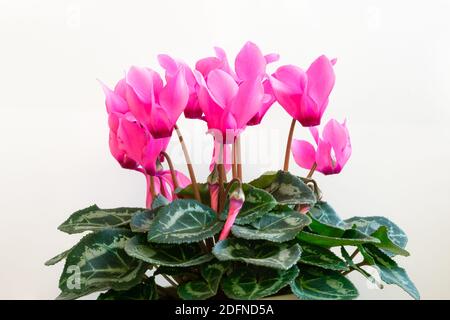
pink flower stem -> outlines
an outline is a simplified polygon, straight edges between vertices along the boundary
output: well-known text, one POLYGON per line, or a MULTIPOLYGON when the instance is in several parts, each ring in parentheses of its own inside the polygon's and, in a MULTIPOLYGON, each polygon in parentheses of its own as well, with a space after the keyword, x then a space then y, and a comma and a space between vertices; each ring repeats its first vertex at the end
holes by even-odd
POLYGON ((236 157, 236 141, 235 141, 232 146, 232 177, 233 179, 237 177, 236 157))
POLYGON ((311 178, 317 167, 317 163, 315 162, 314 162, 306 178, 309 179, 311 178))
POLYGON ((283 170, 286 171, 290 170, 289 169, 289 165, 290 155, 292 140, 296 122, 296 119, 292 119, 286 146, 285 158, 283 170))
POLYGON ((176 173, 174 168, 173 163, 169 155, 164 151, 163 152, 162 150, 161 155, 163 155, 166 160, 168 164, 172 179, 174 185, 174 189, 176 189, 179 187, 178 180, 176 176, 176 173))
POLYGON ((224 158, 223 145, 224 144, 220 143, 219 156, 218 170, 219 178, 218 176, 219 190, 218 211, 219 215, 223 210, 225 201, 224 187, 225 175, 225 171, 223 161, 224 158))
POLYGON ((146 185, 147 183, 146 193, 146 208, 151 208, 151 206, 154 196, 154 180, 153 178, 154 177, 147 174, 145 175, 146 179, 146 185))
POLYGON ((187 148, 182 135, 177 125, 175 125, 175 129, 177 133, 185 158, 191 181, 195 197, 198 202, 201 202, 200 192, 199 191, 195 174, 189 155, 187 148))
POLYGON ((241 153, 241 149, 240 136, 238 136, 235 143, 236 145, 236 160, 237 172, 237 176, 241 181, 242 179, 242 170, 241 153))

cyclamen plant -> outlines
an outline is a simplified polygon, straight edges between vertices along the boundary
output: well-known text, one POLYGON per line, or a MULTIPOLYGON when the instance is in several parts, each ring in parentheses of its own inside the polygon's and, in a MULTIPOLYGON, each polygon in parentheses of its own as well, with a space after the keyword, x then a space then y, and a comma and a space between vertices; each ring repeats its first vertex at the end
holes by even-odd
POLYGON ((322 118, 335 82, 334 65, 336 61, 320 55, 305 72, 295 65, 280 66, 271 76, 267 71, 267 65, 280 59, 277 54, 263 55, 255 44, 247 42, 235 59, 234 69, 230 67, 224 50, 216 48, 216 56, 200 59, 192 70, 185 62, 160 54, 158 60, 165 72, 165 81, 155 70, 133 66, 112 90, 103 84, 109 127, 109 145, 112 154, 123 168, 142 172, 147 182, 146 208, 128 208, 101 209, 96 205, 74 212, 58 229, 69 234, 88 232, 75 246, 48 261, 47 266, 66 260, 59 284, 61 299, 75 299, 94 292, 102 292, 97 299, 257 299, 284 294, 293 294, 301 299, 354 299, 359 293, 346 275, 355 270, 382 289, 382 285, 364 266, 370 266, 377 270, 382 282, 400 287, 417 300, 420 294, 405 272, 392 258, 397 255, 408 256, 406 234, 388 218, 376 216, 342 219, 323 198, 317 183, 312 177, 316 170, 326 175, 339 174, 350 157, 352 149, 346 123, 331 119, 321 128, 322 118), (258 125, 275 100, 293 117, 288 137, 283 170, 268 172, 247 184, 242 181, 240 136, 247 126, 258 125), (198 183, 177 121, 182 113, 188 118, 205 121, 213 138, 214 149, 207 183, 198 183), (174 130, 185 154, 189 178, 175 169, 166 148, 174 130), (296 122, 309 129, 315 144, 292 138, 296 122), (291 151, 297 164, 309 172, 304 178, 288 171, 291 151), (169 285, 154 280, 162 276, 169 285))

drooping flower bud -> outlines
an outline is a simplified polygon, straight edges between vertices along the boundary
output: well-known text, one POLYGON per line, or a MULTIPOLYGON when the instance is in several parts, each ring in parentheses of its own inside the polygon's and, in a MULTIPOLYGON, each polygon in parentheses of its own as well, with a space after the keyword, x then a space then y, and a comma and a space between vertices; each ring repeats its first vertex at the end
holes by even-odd
POLYGON ((217 165, 214 165, 213 169, 207 179, 208 186, 210 195, 210 205, 213 210, 217 212, 218 208, 219 185, 219 172, 217 168, 217 165))
POLYGON ((237 216, 241 209, 245 200, 245 196, 241 185, 239 184, 232 189, 229 199, 229 206, 228 215, 223 229, 219 237, 219 240, 225 240, 228 236, 237 216))

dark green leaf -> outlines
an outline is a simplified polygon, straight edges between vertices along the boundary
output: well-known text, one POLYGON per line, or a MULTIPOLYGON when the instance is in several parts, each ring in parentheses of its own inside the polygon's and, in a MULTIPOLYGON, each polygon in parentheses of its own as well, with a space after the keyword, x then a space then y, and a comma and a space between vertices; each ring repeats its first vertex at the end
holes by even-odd
POLYGON ((298 262, 301 254, 301 247, 297 244, 279 243, 275 243, 267 241, 249 241, 235 238, 231 238, 218 242, 213 249, 213 253, 219 260, 224 261, 232 260, 245 262, 251 264, 286 270, 298 262))
POLYGON ((199 241, 213 236, 221 230, 224 223, 218 220, 215 212, 210 208, 194 200, 176 200, 166 206, 161 208, 152 223, 148 232, 148 241, 160 243, 189 243, 199 241))
MULTIPOLYGON (((208 185, 207 183, 197 183, 199 190, 202 202, 204 204, 209 206, 210 204, 210 197, 208 185)), ((184 188, 176 190, 177 195, 179 198, 186 199, 195 199, 195 197, 193 189, 192 184, 184 188)))
POLYGON ((252 240, 260 239, 275 242, 282 242, 291 240, 311 221, 309 217, 294 210, 293 210, 286 206, 280 206, 277 211, 273 211, 266 214, 251 224, 251 226, 244 226, 234 225, 232 228, 232 233, 237 237, 252 240))
POLYGON ((100 209, 98 206, 94 205, 78 211, 74 213, 62 224, 58 228, 59 230, 70 234, 79 233, 87 231, 94 231, 128 225, 133 214, 134 213, 141 210, 146 210, 139 208, 128 208, 100 209))
MULTIPOLYGON (((364 233, 368 235, 372 235, 376 231, 382 226, 386 226, 388 229, 388 237, 394 244, 403 249, 405 248, 407 243, 408 239, 404 231, 398 227, 395 223, 384 217, 378 216, 372 216, 368 217, 353 217, 344 221, 348 224, 356 226, 357 229, 364 233)), ((389 255, 393 255, 388 252, 384 252, 389 255)))
POLYGON ((151 209, 157 209, 163 206, 165 206, 169 204, 170 202, 169 200, 160 194, 158 194, 153 200, 151 205, 151 209))
POLYGON ((297 235, 297 239, 308 243, 325 247, 344 246, 355 246, 360 244, 371 243, 380 243, 380 240, 376 238, 368 236, 354 229, 349 229, 344 232, 341 237, 335 237, 325 236, 309 232, 303 230, 297 235))
POLYGON ((76 298, 97 291, 102 291, 111 288, 117 290, 127 290, 140 282, 147 268, 147 264, 139 260, 129 256, 124 249, 125 245, 129 238, 133 235, 131 231, 126 229, 106 229, 86 235, 80 242, 71 249, 67 256, 65 266, 59 284, 62 294, 59 298, 76 298))
POLYGON ((223 275, 227 269, 227 264, 216 262, 208 264, 202 265, 200 271, 203 279, 191 281, 180 285, 177 290, 178 294, 182 299, 187 300, 202 300, 207 299, 216 295, 221 280, 223 275))
POLYGON ((270 268, 242 266, 242 267, 236 269, 223 279, 222 284, 222 289, 227 296, 232 299, 240 299, 253 300, 258 299, 275 294, 280 290, 291 283, 298 276, 298 268, 294 266, 287 270, 279 270, 270 268))
POLYGON ((302 266, 300 269, 300 274, 291 285, 292 292, 301 299, 338 300, 344 300, 353 299, 358 296, 358 292, 354 285, 344 276, 339 273, 340 272, 309 266, 302 266))
MULTIPOLYGON (((241 225, 250 223, 254 221, 267 213, 275 207, 277 203, 273 196, 269 193, 262 189, 256 188, 248 184, 243 184, 243 189, 245 196, 245 200, 243 205, 234 223, 241 225)), ((228 210, 228 203, 222 214, 221 218, 224 220, 226 219, 228 210)))
POLYGON ((130 223, 130 227, 133 232, 140 233, 144 233, 148 232, 153 221, 158 211, 158 209, 152 209, 154 210, 137 211, 132 217, 130 223))
POLYGON ((299 204, 312 205, 317 201, 313 191, 299 178, 287 172, 282 171, 278 171, 273 179, 271 174, 262 179, 258 179, 250 183, 253 185, 263 187, 267 191, 273 195, 273 196, 280 204, 293 205, 299 204), (269 185, 265 186, 269 181, 271 181, 269 185))
POLYGON ((398 286, 404 290, 412 297, 415 299, 420 299, 420 295, 417 289, 414 284, 410 279, 404 269, 398 266, 396 262, 383 252, 371 244, 364 246, 366 250, 366 254, 369 254, 373 259, 369 259, 368 263, 373 262, 373 266, 378 270, 381 278, 385 283, 389 284, 393 284, 398 286))
POLYGON ((318 246, 303 243, 301 244, 302 252, 300 260, 301 263, 321 267, 327 269, 340 271, 344 271, 349 270, 345 262, 328 249, 318 246))
POLYGON ((157 300, 158 296, 155 282, 153 276, 146 280, 146 281, 135 286, 130 289, 122 291, 118 291, 111 289, 106 292, 99 295, 97 300, 157 300))
POLYGON ((332 207, 326 202, 322 201, 318 201, 310 210, 309 213, 311 217, 320 222, 328 225, 343 228, 347 228, 348 226, 338 215, 332 207))
POLYGON ((159 265, 177 267, 184 267, 196 265, 212 260, 213 258, 212 254, 208 253, 204 253, 200 244, 201 243, 183 244, 178 244, 174 245, 170 244, 156 244, 147 242, 147 241, 144 235, 137 235, 128 241, 125 248, 126 252, 131 256, 152 264, 159 265))

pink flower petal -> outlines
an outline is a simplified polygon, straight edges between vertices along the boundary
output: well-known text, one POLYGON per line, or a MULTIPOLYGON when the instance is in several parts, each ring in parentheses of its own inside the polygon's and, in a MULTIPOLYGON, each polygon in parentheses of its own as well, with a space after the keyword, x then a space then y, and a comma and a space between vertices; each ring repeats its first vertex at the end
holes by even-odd
POLYGON ((207 79, 207 84, 210 91, 216 100, 222 108, 226 108, 231 102, 237 93, 238 91, 238 86, 233 78, 228 74, 221 70, 217 69, 210 72, 207 79))
POLYGON ((255 44, 251 42, 247 42, 238 54, 235 60, 235 68, 237 76, 241 80, 254 80, 255 78, 263 76, 265 73, 266 61, 263 55, 260 50, 255 44))
POLYGON ((231 105, 230 110, 237 122, 237 128, 244 128, 246 125, 260 109, 264 103, 262 101, 264 97, 264 88, 261 82, 261 79, 255 79, 251 80, 244 81, 240 84, 238 92, 236 96, 231 105))
POLYGON ((308 76, 308 96, 312 98, 321 110, 325 108, 328 101, 328 98, 333 88, 335 81, 335 76, 332 63, 330 61, 326 56, 322 55, 313 62, 306 72, 308 76))
POLYGON ((272 76, 282 82, 290 88, 293 93, 302 94, 306 86, 307 82, 307 76, 305 72, 297 66, 291 65, 286 65, 278 68, 272 76))
POLYGON ((294 139, 291 146, 292 153, 295 161, 299 166, 305 169, 311 169, 313 165, 316 160, 316 152, 313 146, 309 142, 302 140, 298 140, 294 139))
POLYGON ((189 93, 185 77, 184 76, 184 70, 180 68, 174 78, 169 80, 167 84, 161 91, 159 97, 159 101, 160 105, 164 108, 169 115, 170 120, 172 121, 172 125, 174 125, 183 111, 187 103, 189 97, 189 93))

